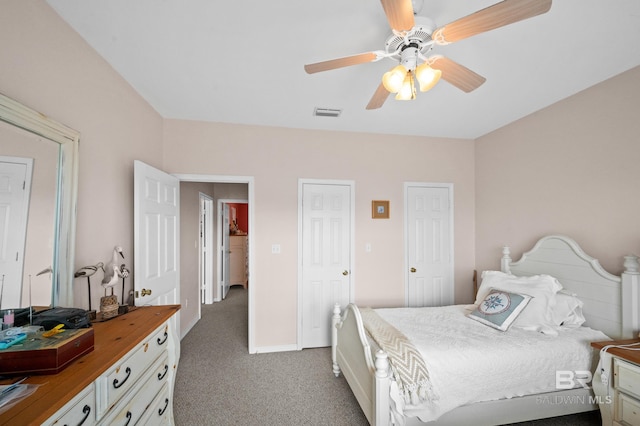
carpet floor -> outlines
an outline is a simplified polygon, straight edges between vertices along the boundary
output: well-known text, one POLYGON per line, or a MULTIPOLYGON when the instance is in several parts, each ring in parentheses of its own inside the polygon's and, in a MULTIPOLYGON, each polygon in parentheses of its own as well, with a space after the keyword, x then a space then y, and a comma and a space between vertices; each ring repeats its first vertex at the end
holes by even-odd
MULTIPOLYGON (((181 341, 181 353, 174 394, 174 415, 177 426, 240 425, 244 426, 263 425, 368 425, 367 421, 343 376, 336 378, 331 372, 331 348, 306 349, 299 351, 249 355, 248 351, 247 290, 234 285, 224 301, 202 306, 202 318, 181 341)), ((519 423, 518 426, 596 426, 601 424, 599 412, 590 413, 519 423)))

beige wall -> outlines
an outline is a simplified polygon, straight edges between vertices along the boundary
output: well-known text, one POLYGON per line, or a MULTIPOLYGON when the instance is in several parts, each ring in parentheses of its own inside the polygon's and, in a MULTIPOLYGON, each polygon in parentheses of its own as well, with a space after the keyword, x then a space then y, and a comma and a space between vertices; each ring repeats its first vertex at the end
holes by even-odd
POLYGON ((456 301, 468 301, 471 296, 471 279, 473 266, 474 146, 472 141, 302 130, 174 120, 164 120, 164 164, 167 171, 174 173, 250 176, 255 177, 255 221, 253 230, 255 273, 251 283, 255 286, 255 320, 256 346, 294 345, 296 341, 297 289, 297 238, 298 178, 355 180, 356 205, 355 254, 355 294, 357 303, 379 306, 404 304, 403 237, 403 182, 410 181, 454 183, 455 209, 455 227, 456 301), (372 220, 370 202, 374 199, 389 199, 392 217, 388 220, 372 220), (279 256, 270 254, 273 242, 281 245, 282 252, 279 256), (365 253, 365 243, 372 243, 373 252, 365 253))
MULTIPOLYGON (((3 0, 0 8, 0 92, 81 132, 77 221, 76 268, 110 260, 114 245, 123 246, 126 265, 133 270, 133 160, 138 159, 161 168, 162 118, 42 0, 3 0)), ((87 309, 88 303, 86 280, 77 279, 74 284, 76 305, 87 309)), ((99 282, 101 278, 92 281, 92 307, 99 306, 99 298, 103 294, 99 282)))
POLYGON ((640 66, 476 140, 476 265, 479 270, 499 268, 500 249, 504 244, 512 246, 514 261, 540 237, 549 234, 563 234, 573 237, 587 253, 599 259, 605 269, 617 274, 622 271, 622 255, 640 253, 640 68, 640 66))

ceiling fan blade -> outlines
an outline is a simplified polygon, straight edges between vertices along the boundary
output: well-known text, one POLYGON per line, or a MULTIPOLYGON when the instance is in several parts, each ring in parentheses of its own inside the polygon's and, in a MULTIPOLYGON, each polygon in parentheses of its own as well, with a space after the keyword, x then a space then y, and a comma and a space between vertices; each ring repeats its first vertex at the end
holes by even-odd
POLYGON ((413 11, 412 0, 381 0, 384 11, 390 26, 393 30, 400 31, 407 31, 413 28, 415 24, 413 11))
POLYGON ((506 0, 478 11, 472 14, 452 22, 442 27, 435 30, 432 37, 438 44, 446 44, 454 42, 488 31, 545 13, 550 9, 553 0, 506 0))
POLYGON ((306 72, 310 74, 355 65, 368 62, 372 62, 378 59, 378 55, 373 52, 369 52, 331 60, 305 65, 304 68, 306 72))
POLYGON ((440 70, 442 74, 441 78, 463 91, 468 93, 476 89, 486 81, 486 79, 473 71, 454 61, 444 57, 439 57, 429 64, 432 68, 440 70))
POLYGON ((377 109, 383 106, 384 103, 388 97, 390 93, 387 91, 381 82, 376 91, 369 102, 366 107, 367 110, 377 109))

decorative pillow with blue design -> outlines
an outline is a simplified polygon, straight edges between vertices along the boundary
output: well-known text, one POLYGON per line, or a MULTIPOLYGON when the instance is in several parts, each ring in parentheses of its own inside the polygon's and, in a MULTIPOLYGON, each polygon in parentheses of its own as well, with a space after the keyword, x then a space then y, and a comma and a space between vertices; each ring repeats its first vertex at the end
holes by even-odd
POLYGON ((493 290, 478 304, 476 309, 468 315, 472 319, 501 331, 506 331, 531 300, 531 296, 498 290, 493 290))

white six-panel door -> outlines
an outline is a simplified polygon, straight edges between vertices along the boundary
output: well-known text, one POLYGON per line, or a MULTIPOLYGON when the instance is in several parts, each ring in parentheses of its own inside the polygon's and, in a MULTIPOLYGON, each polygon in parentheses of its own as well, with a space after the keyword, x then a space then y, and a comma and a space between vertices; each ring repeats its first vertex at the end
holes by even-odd
POLYGON ((179 223, 179 179, 140 161, 134 161, 134 247, 135 252, 134 263, 134 279, 136 294, 136 306, 176 304, 180 304, 179 245, 180 240, 179 223))
POLYGON ((33 161, 32 159, 14 157, 0 157, 0 289, 2 293, 0 294, 1 308, 16 308, 21 307, 24 257, 31 177, 33 161))
POLYGON ((338 184, 330 183, 302 183, 301 194, 302 201, 301 214, 302 249, 301 298, 300 318, 301 322, 302 340, 301 348, 330 346, 331 342, 330 326, 332 310, 335 303, 340 303, 343 307, 350 302, 352 279, 351 269, 352 195, 352 184, 338 184))
POLYGON ((454 304, 453 258, 453 235, 452 228, 453 224, 452 193, 453 189, 450 184, 432 184, 408 183, 405 186, 406 237, 407 247, 406 264, 406 305, 411 307, 428 306, 440 306, 454 304))

